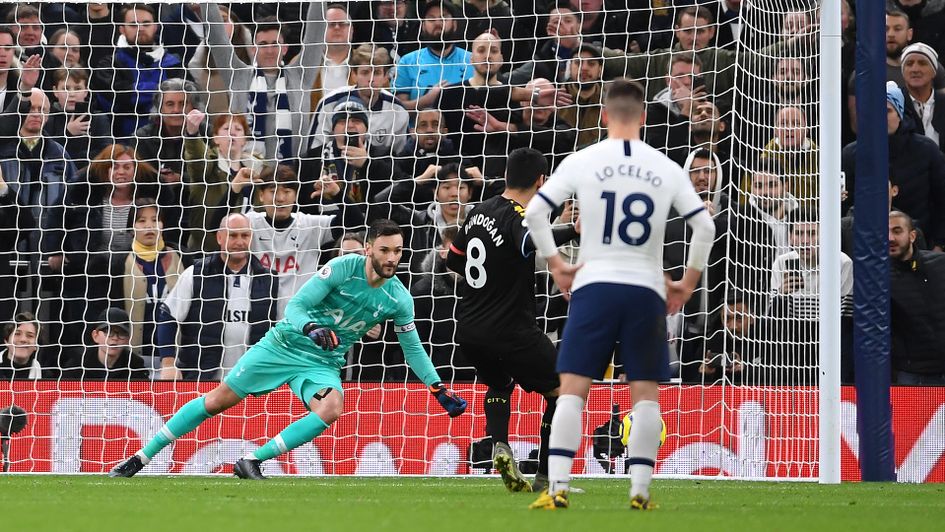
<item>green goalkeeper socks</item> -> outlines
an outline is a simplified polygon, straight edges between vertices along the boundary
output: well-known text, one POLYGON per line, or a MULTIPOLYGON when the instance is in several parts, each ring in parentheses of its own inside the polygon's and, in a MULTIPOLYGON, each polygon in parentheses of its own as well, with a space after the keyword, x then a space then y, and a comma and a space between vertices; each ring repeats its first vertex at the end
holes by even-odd
POLYGON ((204 395, 187 402, 158 432, 138 454, 143 455, 148 461, 171 442, 193 430, 203 422, 213 416, 206 411, 204 395))
POLYGON ((260 460, 267 460, 273 458, 312 440, 324 431, 329 426, 316 414, 312 412, 304 417, 292 423, 272 439, 253 453, 254 458, 260 460))

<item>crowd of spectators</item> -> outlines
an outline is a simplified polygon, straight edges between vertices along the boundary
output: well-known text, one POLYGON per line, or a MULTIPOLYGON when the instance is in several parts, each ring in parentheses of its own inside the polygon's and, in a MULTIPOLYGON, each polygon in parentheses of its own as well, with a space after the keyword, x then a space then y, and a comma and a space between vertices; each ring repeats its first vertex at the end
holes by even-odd
MULTIPOLYGON (((779 2, 779 11, 745 10, 742 0, 376 0, 332 3, 142 4, 19 3, 0 5, 0 322, 5 323, 0 379, 40 378, 217 380, 282 314, 287 299, 333 255, 364 252, 361 230, 376 218, 392 218, 408 231, 400 276, 415 297, 419 330, 443 378, 474 378, 453 339, 455 306, 465 282, 443 266, 446 250, 473 205, 503 191, 506 155, 517 147, 530 146, 544 153, 552 169, 568 154, 607 137, 600 110, 608 81, 623 75, 644 83, 648 101, 643 139, 683 166, 716 222, 717 241, 700 290, 669 327, 678 376, 686 383, 817 384, 818 272, 818 1, 779 2)), ((945 282, 940 252, 945 243, 945 84, 945 1, 887 0, 886 28, 894 369, 901 384, 945 384, 945 342, 939 341, 940 297, 923 288, 945 282)), ((345 379, 401 381, 409 376, 391 329, 376 326, 349 354, 345 379)), ((853 61, 855 12, 843 1, 845 236, 852 224, 857 151, 853 61)), ((552 336, 560 330, 568 305, 541 270, 536 279, 542 324, 552 336)), ((852 260, 841 256, 844 380, 851 380, 852 260)), ((668 277, 681 275, 686 259, 687 226, 677 217, 667 227, 664 263, 668 277)), ((556 222, 576 222, 580 206, 569 203, 556 222)), ((571 258, 577 242, 561 248, 571 258)))

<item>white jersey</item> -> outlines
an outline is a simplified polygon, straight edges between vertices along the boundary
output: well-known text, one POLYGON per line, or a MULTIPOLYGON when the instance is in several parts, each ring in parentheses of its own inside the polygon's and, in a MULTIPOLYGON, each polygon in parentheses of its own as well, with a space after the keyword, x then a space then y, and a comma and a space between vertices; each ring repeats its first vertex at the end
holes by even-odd
MULTIPOLYGON (((250 291, 252 278, 248 273, 234 273, 226 269, 226 292, 227 298, 223 320, 224 325, 221 341, 223 352, 222 364, 224 377, 246 351, 250 331, 249 314, 251 307, 250 291)), ((179 323, 184 323, 187 319, 192 301, 200 297, 200 294, 194 294, 194 266, 190 266, 183 271, 173 289, 168 293, 163 302, 171 316, 179 323)))
POLYGON ((590 283, 620 283, 650 288, 665 298, 665 283, 662 264, 664 233, 667 219, 672 208, 687 219, 705 210, 704 203, 693 189, 690 179, 680 166, 658 151, 641 141, 607 139, 579 151, 565 158, 537 194, 554 208, 575 194, 580 211, 581 233, 579 260, 584 266, 577 272, 572 287, 572 291, 590 283))
POLYGON ((277 319, 281 319, 288 301, 306 281, 310 279, 318 269, 322 245, 331 241, 332 237, 331 227, 334 216, 292 213, 293 221, 289 226, 283 229, 277 229, 271 226, 262 212, 245 212, 250 221, 253 233, 250 249, 255 257, 259 259, 264 267, 272 269, 279 279, 277 319))

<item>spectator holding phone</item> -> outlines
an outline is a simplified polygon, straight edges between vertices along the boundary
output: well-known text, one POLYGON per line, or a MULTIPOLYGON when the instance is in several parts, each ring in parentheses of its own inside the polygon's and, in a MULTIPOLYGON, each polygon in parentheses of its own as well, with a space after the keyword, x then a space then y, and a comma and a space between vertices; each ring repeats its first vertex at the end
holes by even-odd
MULTIPOLYGON (((797 303, 794 308, 796 314, 816 317, 817 295, 819 291, 818 255, 819 249, 819 225, 815 211, 801 208, 791 212, 788 221, 788 238, 791 250, 777 257, 772 267, 771 290, 774 297, 787 296, 797 297, 814 296, 813 300, 806 303, 797 303), (797 305, 807 305, 805 309, 797 305)), ((852 260, 841 252, 840 262, 841 266, 841 295, 845 300, 852 297, 852 260)))
POLYGON ((684 337, 680 343, 680 376, 683 383, 708 385, 725 383, 762 385, 767 384, 772 372, 766 368, 769 355, 774 349, 767 340, 768 331, 773 330, 773 324, 763 316, 754 311, 746 298, 734 292, 720 305, 721 309, 713 315, 706 331, 684 337))
MULTIPOLYGON (((774 356, 773 364, 780 367, 793 366, 798 369, 780 377, 791 381, 776 384, 816 385, 819 316, 819 224, 816 212, 804 207, 791 212, 788 218, 790 251, 777 257, 772 267, 770 288, 769 315, 781 325, 773 328, 778 331, 778 352, 774 356)), ((852 323, 853 271, 852 259, 841 252, 840 257, 841 329, 841 366, 848 366, 850 355, 852 323)))
POLYGON ((46 130, 49 137, 61 144, 79 170, 88 166, 91 159, 103 149, 112 144, 111 129, 107 115, 99 112, 89 101, 88 81, 89 77, 87 70, 62 68, 55 71, 52 77, 54 102, 46 126, 46 130))
MULTIPOLYGON (((367 108, 358 99, 352 99, 337 105, 331 120, 331 134, 327 143, 317 149, 311 149, 301 162, 298 174, 303 181, 298 195, 303 212, 320 214, 325 203, 337 203, 343 201, 365 205, 379 192, 392 183, 393 170, 391 157, 372 156, 370 152, 369 119, 367 108), (328 181, 337 181, 339 186, 324 187, 328 181)), ((371 204, 366 206, 365 214, 369 224, 372 220, 390 216, 390 205, 371 204)))
POLYGON ((603 139, 608 134, 601 124, 601 116, 604 88, 603 79, 604 59, 602 50, 595 45, 583 43, 569 62, 570 82, 563 87, 574 100, 573 104, 559 110, 558 115, 566 122, 577 128, 577 143, 576 148, 580 149, 603 139))

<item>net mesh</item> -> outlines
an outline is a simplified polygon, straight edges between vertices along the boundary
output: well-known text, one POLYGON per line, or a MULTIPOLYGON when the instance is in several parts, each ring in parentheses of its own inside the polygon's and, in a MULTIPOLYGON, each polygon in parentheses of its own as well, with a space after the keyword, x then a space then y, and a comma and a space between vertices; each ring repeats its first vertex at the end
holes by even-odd
MULTIPOLYGON (((417 329, 442 378, 470 400, 470 413, 453 421, 444 415, 408 370, 390 322, 371 329, 349 352, 343 370, 347 412, 325 435, 267 466, 266 473, 457 474, 488 472, 488 461, 477 443, 483 436, 482 388, 455 342, 455 312, 463 280, 445 269, 444 257, 457 226, 475 203, 501 192, 506 154, 521 146, 544 152, 552 168, 570 153, 607 136, 600 119, 602 90, 613 77, 625 75, 643 83, 648 97, 644 140, 686 168, 717 222, 717 239, 703 283, 683 313, 669 318, 675 380, 663 387, 662 408, 669 432, 658 474, 811 479, 816 474, 817 262, 817 2, 745 0, 734 19, 720 1, 675 8, 668 1, 608 0, 564 3, 511 0, 417 4, 403 1, 222 4, 4 6, 12 31, 0 33, 0 72, 7 80, 0 131, 1 211, 0 319, 9 323, 0 377, 0 406, 17 403, 30 414, 30 423, 9 454, 15 471, 104 471, 138 448, 185 401, 209 389, 283 313, 289 297, 333 255, 363 251, 363 227, 377 218, 392 218, 406 230, 406 250, 397 274, 415 298, 417 329), (246 213, 253 237, 243 239, 233 225, 231 213, 246 213)), ((153 472, 213 473, 276 433, 305 410, 284 387, 265 398, 253 398, 207 423, 158 457, 153 472)), ((586 439, 575 472, 625 473, 621 448, 612 434, 631 402, 617 366, 613 379, 594 386, 585 420, 586 439)), ((510 435, 517 456, 525 461, 537 447, 542 398, 516 394, 510 435)), ((541 264, 536 275, 539 324, 557 342, 568 307, 541 264)), ((680 217, 668 222, 665 261, 667 274, 679 278, 686 260, 687 226, 680 217)), ((561 252, 576 261, 579 244, 572 241, 561 252)), ((568 209, 556 223, 571 223, 578 209, 568 209)))

